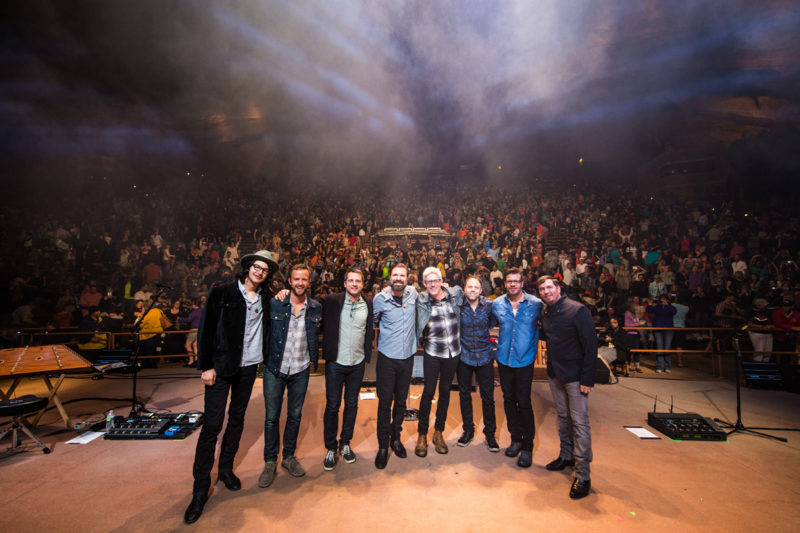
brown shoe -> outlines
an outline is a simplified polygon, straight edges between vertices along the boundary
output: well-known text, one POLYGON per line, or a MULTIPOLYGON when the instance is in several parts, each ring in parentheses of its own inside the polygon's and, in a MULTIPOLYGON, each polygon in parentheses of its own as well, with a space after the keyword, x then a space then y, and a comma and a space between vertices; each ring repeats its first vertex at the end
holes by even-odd
POLYGON ((426 457, 427 453, 427 436, 424 434, 420 434, 415 448, 415 455, 422 457, 426 457))
POLYGON ((261 488, 266 488, 270 486, 274 480, 276 473, 276 461, 270 461, 266 462, 261 474, 260 475, 258 481, 258 486, 261 488))
POLYGON ((301 477, 305 475, 305 471, 298 461, 294 455, 289 456, 284 458, 281 463, 282 468, 286 469, 293 477, 301 477))
POLYGON ((435 447, 435 451, 440 454, 447 454, 449 450, 445 441, 443 437, 442 432, 437 430, 434 433, 432 441, 435 447))

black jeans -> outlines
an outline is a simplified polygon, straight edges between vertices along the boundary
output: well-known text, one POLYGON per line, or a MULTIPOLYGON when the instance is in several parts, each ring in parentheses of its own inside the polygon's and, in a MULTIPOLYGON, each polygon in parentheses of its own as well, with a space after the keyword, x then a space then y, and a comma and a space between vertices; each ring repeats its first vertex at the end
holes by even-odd
POLYGON ((484 424, 484 435, 488 437, 496 435, 496 421, 494 397, 494 369, 492 361, 484 365, 478 366, 471 366, 460 360, 457 371, 459 386, 459 394, 463 431, 475 433, 475 426, 473 419, 473 410, 471 393, 472 375, 476 376, 481 399, 484 424))
POLYGON ((383 449, 388 448, 390 436, 399 440, 405 413, 413 366, 413 357, 401 360, 389 358, 378 351, 376 369, 376 387, 378 399, 377 422, 377 434, 379 448, 383 449))
POLYGON ((193 492, 208 491, 210 487, 210 475, 213 465, 217 439, 222 427, 229 390, 231 395, 228 413, 228 421, 222 442, 219 463, 219 471, 232 471, 235 456, 243 430, 244 418, 257 372, 257 365, 250 365, 239 369, 234 376, 227 378, 217 375, 214 385, 205 386, 204 409, 204 420, 197 443, 193 468, 194 484, 193 492))
POLYGON ((499 375, 504 402, 504 409, 512 442, 521 442, 523 451, 532 451, 535 431, 534 416, 532 407, 531 392, 533 373, 533 364, 518 368, 509 367, 498 362, 499 375))
POLYGON ((323 419, 325 447, 329 450, 335 450, 345 444, 349 444, 353 436, 358 406, 359 393, 365 369, 365 362, 350 366, 341 365, 333 361, 327 361, 325 365, 326 403, 323 419), (341 404, 343 388, 344 390, 344 408, 342 422, 341 437, 337 443, 338 418, 339 408, 341 404))
MULTIPOLYGON (((628 339, 629 347, 628 345, 629 350, 636 350, 640 349, 640 339, 638 331, 636 334, 628 334, 628 339)), ((630 354, 629 360, 635 363, 640 363, 641 352, 635 352, 631 351, 630 354)))
POLYGON ((427 434, 429 427, 429 420, 432 402, 438 384, 438 399, 434 429, 438 431, 444 431, 449 406, 450 392, 450 386, 454 376, 460 359, 458 356, 450 358, 434 357, 425 352, 423 361, 424 383, 423 392, 420 402, 418 420, 418 434, 423 435, 427 434))

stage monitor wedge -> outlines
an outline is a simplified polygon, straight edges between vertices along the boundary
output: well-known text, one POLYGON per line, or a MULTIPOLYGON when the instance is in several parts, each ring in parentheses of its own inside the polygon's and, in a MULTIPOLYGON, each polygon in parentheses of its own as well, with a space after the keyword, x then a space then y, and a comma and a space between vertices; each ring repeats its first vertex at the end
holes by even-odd
POLYGON ((727 441, 727 435, 713 420, 695 413, 665 413, 649 412, 648 417, 648 424, 669 438, 675 440, 700 441, 727 441))

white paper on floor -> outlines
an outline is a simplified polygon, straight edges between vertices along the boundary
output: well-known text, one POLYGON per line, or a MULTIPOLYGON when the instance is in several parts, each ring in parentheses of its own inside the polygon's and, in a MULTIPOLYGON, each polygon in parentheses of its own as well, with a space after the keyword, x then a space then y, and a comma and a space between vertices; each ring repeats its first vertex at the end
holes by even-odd
POLYGON ((105 434, 105 432, 88 431, 66 442, 66 444, 85 444, 105 434))
POLYGON ((661 438, 648 430, 640 426, 622 426, 626 429, 641 439, 659 439, 661 438))

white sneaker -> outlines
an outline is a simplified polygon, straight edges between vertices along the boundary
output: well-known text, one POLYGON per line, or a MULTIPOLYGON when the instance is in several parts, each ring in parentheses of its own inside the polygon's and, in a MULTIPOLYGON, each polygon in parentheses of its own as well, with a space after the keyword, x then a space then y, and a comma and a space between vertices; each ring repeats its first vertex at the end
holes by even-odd
POLYGON ((340 452, 342 457, 346 463, 352 463, 356 461, 356 457, 349 444, 345 444, 341 446, 340 452))
POLYGON ((324 470, 329 471, 334 469, 338 460, 337 455, 335 450, 328 450, 323 464, 324 470))

